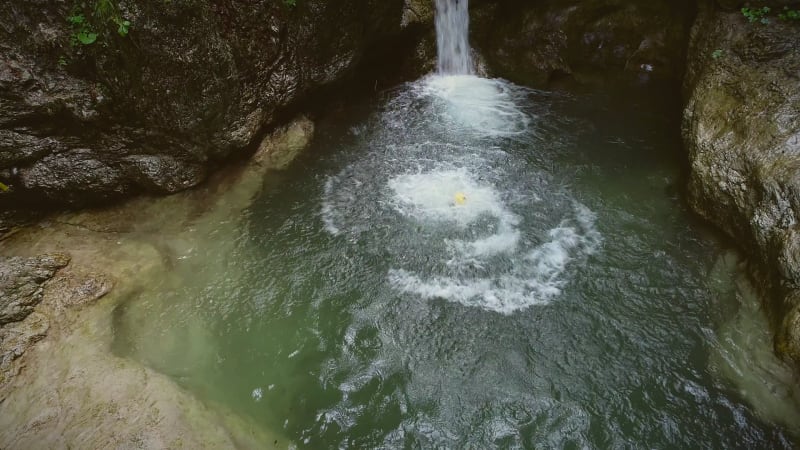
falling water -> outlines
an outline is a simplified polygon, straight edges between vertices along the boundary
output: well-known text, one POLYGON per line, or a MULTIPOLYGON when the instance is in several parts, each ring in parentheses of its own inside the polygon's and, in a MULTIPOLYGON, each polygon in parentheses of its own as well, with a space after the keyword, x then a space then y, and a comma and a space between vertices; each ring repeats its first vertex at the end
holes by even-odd
POLYGON ((468 37, 469 19, 468 0, 436 0, 436 24, 438 55, 438 73, 443 74, 473 74, 468 37))

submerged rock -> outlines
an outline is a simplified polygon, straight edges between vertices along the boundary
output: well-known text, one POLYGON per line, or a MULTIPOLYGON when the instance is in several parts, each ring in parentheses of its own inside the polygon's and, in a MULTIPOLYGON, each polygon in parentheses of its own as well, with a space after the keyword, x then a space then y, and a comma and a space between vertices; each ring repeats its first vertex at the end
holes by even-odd
POLYGON ((58 273, 50 282, 46 287, 46 294, 51 300, 55 308, 62 309, 82 305, 97 300, 101 298, 110 292, 114 285, 111 279, 106 275, 101 273, 85 271, 73 268, 70 268, 58 273))
POLYGON ((277 130, 263 140, 258 151, 253 159, 255 163, 260 164, 271 169, 285 169, 310 143, 314 133, 314 123, 305 117, 300 117, 288 125, 277 130))
POLYGON ((50 326, 50 322, 46 315, 37 312, 33 312, 21 321, 12 323, 0 328, 0 401, 6 396, 2 388, 13 380, 19 373, 22 367, 18 362, 19 358, 33 345, 45 337, 50 326))
POLYGON ((92 23, 99 36, 94 44, 71 44, 76 31, 66 18, 75 13, 71 2, 37 1, 0 3, 0 15, 6 19, 0 30, 0 159, 0 181, 12 187, 12 193, 0 196, 0 203, 18 197, 73 204, 103 201, 142 191, 161 193, 175 192, 198 184, 207 177, 207 168, 224 159, 253 150, 262 131, 277 121, 284 110, 321 88, 349 76, 371 46, 400 32, 404 0, 327 2, 319 0, 257 2, 246 6, 228 1, 147 2, 132 0, 117 1, 120 16, 131 23, 126 37, 119 36, 114 23, 92 23))
POLYGON ((686 100, 683 116, 683 136, 688 148, 690 165, 689 200, 693 208, 702 216, 736 239, 757 262, 763 292, 775 300, 770 309, 778 332, 776 349, 800 364, 800 234, 797 227, 800 217, 800 65, 800 25, 772 18, 768 24, 751 23, 738 11, 718 11, 711 2, 703 2, 692 33, 684 88, 686 100))
POLYGON ((6 399, 0 403, 0 447, 16 449, 43 448, 180 448, 203 449, 288 447, 290 443, 280 434, 271 432, 216 405, 203 403, 179 387, 167 377, 127 359, 117 357, 109 352, 112 326, 106 308, 88 310, 82 319, 86 322, 78 327, 61 324, 61 329, 27 354, 27 369, 18 376, 13 390, 0 392, 6 399))

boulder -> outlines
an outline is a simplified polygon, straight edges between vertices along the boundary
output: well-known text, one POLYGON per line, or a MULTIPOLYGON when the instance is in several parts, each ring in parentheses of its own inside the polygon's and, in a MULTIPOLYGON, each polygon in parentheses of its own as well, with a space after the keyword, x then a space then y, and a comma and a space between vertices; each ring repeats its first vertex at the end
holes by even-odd
POLYGON ((685 101, 682 130, 689 158, 689 201, 694 210, 740 243, 755 262, 762 291, 771 301, 769 310, 777 331, 776 349, 783 355, 800 363, 800 230, 800 92, 800 26, 771 17, 767 24, 749 22, 740 12, 721 9, 709 1, 702 3, 697 21, 692 30, 684 85, 685 101))
POLYGON ((686 37, 694 14, 692 1, 636 0, 570 0, 566 1, 548 0, 529 1, 513 0, 476 0, 472 19, 473 41, 494 74, 522 84, 540 87, 568 77, 583 82, 601 81, 610 76, 633 74, 643 79, 658 78, 678 81, 682 75, 686 37))
POLYGON ((69 262, 70 258, 64 254, 54 253, 30 258, 15 257, 0 259, 0 326, 13 322, 21 321, 31 313, 36 305, 41 302, 43 295, 43 284, 54 276, 57 270, 66 266, 69 262))
POLYGON ((0 3, 0 15, 6 19, 0 29, 0 181, 12 187, 12 193, 0 196, 0 204, 19 198, 65 204, 81 204, 110 200, 137 192, 172 193, 198 184, 224 159, 245 156, 259 145, 258 138, 273 126, 287 108, 297 105, 318 90, 349 77, 371 47, 402 32, 403 0, 345 0, 337 3, 319 0, 247 2, 196 0, 165 2, 114 0, 117 18, 131 22, 126 36, 120 36, 113 18, 99 19, 91 14, 92 8, 75 9, 73 3, 50 0, 0 3), (81 12, 98 36, 93 44, 81 44, 75 40, 78 27, 66 19, 81 12))

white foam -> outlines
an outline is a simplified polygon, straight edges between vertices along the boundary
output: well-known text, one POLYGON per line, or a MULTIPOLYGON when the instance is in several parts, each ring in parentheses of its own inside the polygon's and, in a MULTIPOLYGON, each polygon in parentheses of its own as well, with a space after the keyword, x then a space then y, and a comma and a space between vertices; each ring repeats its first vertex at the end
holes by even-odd
MULTIPOLYGON (((546 233, 549 240, 525 253, 522 257, 514 258, 512 270, 508 273, 490 278, 476 278, 435 276, 427 278, 403 269, 391 269, 388 274, 388 280, 396 289, 428 299, 441 298, 468 306, 477 307, 507 315, 537 305, 545 305, 561 294, 563 286, 568 282, 566 271, 570 262, 594 252, 601 243, 601 236, 594 226, 595 216, 588 208, 576 202, 574 218, 562 221, 560 225, 546 233)), ((466 245, 460 248, 451 265, 468 264, 478 265, 499 251, 508 252, 517 247, 520 237, 505 235, 501 233, 472 243, 473 247, 466 245)))
POLYGON ((539 175, 536 183, 514 169, 513 154, 502 151, 505 141, 489 142, 486 137, 512 137, 523 133, 525 141, 535 132, 529 128, 533 118, 519 105, 529 105, 530 91, 501 80, 491 80, 466 75, 432 76, 414 83, 387 104, 377 128, 368 130, 364 140, 369 145, 356 161, 325 181, 321 212, 324 228, 332 235, 348 234, 360 242, 379 238, 389 260, 388 282, 397 290, 429 299, 438 298, 505 314, 548 303, 558 296, 570 278, 571 269, 597 248, 602 238, 594 227, 595 215, 581 204, 569 208, 568 192, 550 189, 539 175), (512 211, 512 207, 532 207, 545 195, 549 198, 542 208, 563 208, 564 220, 546 217, 550 230, 542 223, 521 225, 523 218, 538 215, 512 211))
POLYGON ((424 279, 410 272, 400 269, 391 269, 388 274, 389 282, 401 291, 418 295, 423 298, 430 299, 441 298, 472 307, 476 307, 509 315, 517 311, 536 305, 548 304, 553 295, 557 295, 561 291, 551 286, 539 283, 534 280, 525 280, 516 276, 503 276, 492 279, 478 279, 468 280, 449 277, 436 277, 424 279))
POLYGON ((526 259, 533 263, 537 274, 546 279, 551 279, 563 272, 567 264, 571 259, 571 251, 581 243, 581 239, 574 228, 570 227, 558 227, 549 231, 548 235, 552 240, 536 248, 527 255, 526 259))
POLYGON ((508 220, 516 224, 516 219, 506 211, 496 190, 490 186, 477 183, 468 171, 461 169, 459 170, 443 170, 423 173, 400 175, 390 180, 388 184, 395 194, 395 207, 401 214, 421 220, 448 221, 463 227, 475 221, 484 214, 508 220), (465 197, 463 204, 459 204, 455 198, 462 193, 465 197))
POLYGON ((335 222, 334 207, 331 201, 333 193, 334 177, 330 177, 325 181, 324 190, 322 201, 321 215, 324 227, 329 234, 333 235, 338 235, 340 231, 335 222))
POLYGON ((451 249, 458 253, 470 258, 483 258, 503 253, 509 253, 516 249, 519 245, 521 234, 517 229, 509 226, 505 223, 501 223, 500 231, 498 233, 472 241, 454 240, 447 241, 451 249))
POLYGON ((491 137, 513 136, 524 133, 529 129, 531 117, 519 107, 518 97, 523 91, 504 80, 482 78, 472 75, 450 75, 446 76, 430 76, 422 80, 422 94, 444 100, 446 106, 443 112, 453 123, 491 137))

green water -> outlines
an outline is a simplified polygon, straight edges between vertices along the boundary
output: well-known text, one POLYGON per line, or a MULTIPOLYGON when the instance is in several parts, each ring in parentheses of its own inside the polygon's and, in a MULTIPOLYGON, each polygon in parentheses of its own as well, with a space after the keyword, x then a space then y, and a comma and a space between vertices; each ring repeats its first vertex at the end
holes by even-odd
POLYGON ((679 195, 681 154, 677 125, 661 95, 644 90, 625 94, 556 94, 523 89, 504 82, 473 77, 444 77, 423 80, 331 113, 319 121, 313 147, 287 171, 268 175, 262 193, 242 215, 195 224, 172 248, 172 271, 123 303, 115 312, 115 352, 141 361, 169 375, 202 399, 222 404, 282 434, 300 448, 792 448, 797 403, 784 368, 771 357, 762 316, 737 273, 735 258, 691 221, 679 195), (757 343, 738 333, 747 323, 757 343))

